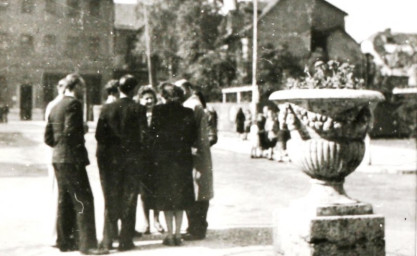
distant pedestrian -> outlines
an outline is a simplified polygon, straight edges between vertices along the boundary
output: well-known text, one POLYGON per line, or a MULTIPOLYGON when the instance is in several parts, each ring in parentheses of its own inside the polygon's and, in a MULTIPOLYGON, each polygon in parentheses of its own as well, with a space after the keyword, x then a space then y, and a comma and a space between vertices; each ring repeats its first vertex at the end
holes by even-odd
POLYGON ((218 139, 218 116, 216 111, 213 107, 209 106, 208 106, 206 110, 208 114, 208 137, 210 146, 212 146, 217 143, 218 139))
POLYGON ((250 129, 250 133, 249 131, 248 137, 251 147, 250 157, 253 158, 257 158, 261 157, 262 153, 262 151, 260 147, 260 143, 259 128, 257 122, 253 121, 251 124, 250 129))
POLYGON ((4 116, 3 112, 3 108, 4 107, 0 106, 0 123, 1 123, 5 122, 2 120, 4 119, 3 114, 4 116))
POLYGON ((287 147, 287 143, 288 141, 291 137, 290 133, 287 127, 283 121, 282 119, 280 122, 279 120, 279 130, 277 136, 277 146, 278 154, 277 159, 278 157, 278 162, 284 162, 285 159, 290 162, 291 161, 288 156, 287 147))
POLYGON ((244 129, 244 140, 246 140, 248 136, 249 132, 250 134, 250 129, 252 122, 252 114, 250 110, 248 109, 246 109, 245 113, 244 111, 245 116, 244 129))
POLYGON ((258 130, 259 145, 259 149, 261 153, 259 157, 263 157, 263 152, 267 147, 266 134, 267 136, 265 127, 267 111, 265 111, 265 106, 264 109, 263 113, 258 113, 256 119, 256 123, 258 130))
POLYGON ((243 112, 242 108, 239 108, 239 109, 236 115, 235 122, 236 128, 236 132, 240 135, 241 139, 244 139, 243 135, 245 131, 244 126, 246 118, 245 119, 245 114, 243 112))
POLYGON ((264 140, 263 150, 266 151, 266 156, 269 160, 273 160, 273 157, 274 149, 277 143, 277 137, 279 129, 279 125, 276 114, 272 109, 268 109, 267 114, 265 125, 265 129, 264 140))
POLYGON ((82 103, 78 100, 83 98, 83 88, 85 84, 82 78, 76 74, 70 74, 65 78, 66 82, 64 93, 64 98, 53 107, 49 115, 47 125, 45 131, 45 143, 53 148, 53 157, 52 159, 58 184, 59 195, 58 208, 58 220, 57 227, 58 231, 57 246, 62 252, 78 250, 83 254, 92 255, 108 254, 108 251, 97 249, 97 243, 94 210, 94 201, 85 166, 89 164, 87 152, 85 145, 82 103))
POLYGON ((6 103, 2 108, 2 112, 1 117, 3 123, 8 123, 8 119, 9 107, 6 103))
POLYGON ((162 96, 167 103, 155 106, 152 114, 151 135, 154 141, 152 150, 154 158, 155 168, 155 209, 160 210, 164 212, 167 228, 167 235, 163 241, 163 245, 174 246, 181 245, 181 228, 183 216, 183 211, 192 208, 195 198, 193 184, 193 163, 192 146, 196 142, 197 134, 197 128, 192 109, 182 106, 183 92, 180 88, 166 82, 160 87, 162 96), (173 228, 175 222, 175 233, 173 228))

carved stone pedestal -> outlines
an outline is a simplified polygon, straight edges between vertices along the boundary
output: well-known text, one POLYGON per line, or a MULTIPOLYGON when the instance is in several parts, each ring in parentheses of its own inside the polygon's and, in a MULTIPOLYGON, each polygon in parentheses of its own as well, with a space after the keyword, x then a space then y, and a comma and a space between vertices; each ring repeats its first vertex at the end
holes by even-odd
POLYGON ((291 139, 288 143, 288 153, 293 162, 299 166, 301 170, 311 178, 311 189, 306 196, 293 203, 284 211, 277 211, 274 218, 274 247, 277 254, 293 256, 385 256, 384 224, 384 217, 373 214, 372 205, 350 198, 345 192, 343 186, 345 178, 356 169, 363 159, 365 148, 363 140, 370 129, 372 117, 371 111, 376 102, 383 100, 382 94, 372 91, 362 90, 326 90, 299 90, 279 91, 272 94, 269 98, 280 104, 280 121, 281 125, 287 126, 291 133, 291 139))
POLYGON ((299 207, 290 207, 285 211, 277 212, 275 216, 274 233, 274 247, 276 254, 292 256, 361 256, 381 256, 385 255, 384 227, 384 217, 372 214, 354 215, 322 216, 308 216, 299 207))

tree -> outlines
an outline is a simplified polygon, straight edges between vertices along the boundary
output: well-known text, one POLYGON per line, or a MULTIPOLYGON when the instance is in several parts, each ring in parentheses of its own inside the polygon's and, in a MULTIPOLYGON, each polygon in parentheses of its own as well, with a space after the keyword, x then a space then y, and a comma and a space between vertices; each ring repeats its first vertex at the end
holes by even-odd
MULTIPOLYGON (((208 1, 204 0, 171 0, 169 1, 157 0, 149 8, 149 22, 151 38, 152 51, 152 55, 157 56, 159 63, 152 64, 158 69, 159 79, 171 79, 177 77, 185 77, 189 79, 194 83, 202 87, 204 91, 209 93, 217 91, 225 75, 222 72, 221 67, 227 66, 230 62, 226 55, 219 53, 216 49, 216 42, 219 36, 219 32, 218 28, 223 18, 218 12, 218 8, 208 1)), ((136 48, 136 55, 145 52, 143 35, 142 35, 136 48)))
POLYGON ((291 77, 298 77, 303 75, 303 69, 300 65, 300 60, 296 58, 292 55, 288 49, 288 46, 284 44, 276 47, 270 44, 266 44, 268 45, 261 46, 260 49, 258 84, 260 85, 261 95, 266 95, 267 98, 270 92, 278 90, 283 89, 286 81, 286 78, 291 77))

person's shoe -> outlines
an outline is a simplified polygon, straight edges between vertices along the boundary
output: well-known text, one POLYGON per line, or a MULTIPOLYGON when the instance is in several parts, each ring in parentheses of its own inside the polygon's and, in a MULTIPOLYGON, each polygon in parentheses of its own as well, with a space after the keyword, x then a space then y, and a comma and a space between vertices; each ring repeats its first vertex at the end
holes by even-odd
POLYGON ((144 233, 146 235, 147 235, 151 234, 150 229, 150 227, 147 227, 144 233))
POLYGON ((77 248, 73 247, 62 247, 58 249, 62 252, 68 252, 77 251, 77 248))
POLYGON ((181 246, 182 244, 182 240, 181 236, 177 237, 179 236, 174 236, 174 242, 175 246, 181 246))
POLYGON ((141 238, 143 234, 142 233, 135 230, 134 237, 137 238, 141 238))
POLYGON ((104 242, 100 242, 98 247, 99 249, 108 250, 114 249, 114 248, 112 244, 113 243, 107 244, 102 243, 104 242))
POLYGON ((165 231, 161 224, 157 222, 155 222, 154 226, 159 233, 164 233, 165 231))
POLYGON ((186 241, 190 241, 203 240, 205 237, 205 235, 196 235, 188 233, 185 234, 181 237, 186 241))
POLYGON ((77 246, 74 244, 67 244, 63 245, 57 245, 56 247, 62 252, 69 252, 78 250, 77 246))
POLYGON ((120 251, 125 251, 130 250, 134 248, 135 248, 135 246, 133 242, 128 242, 130 243, 120 243, 118 249, 120 251))
POLYGON ((96 249, 92 248, 85 251, 81 251, 81 254, 86 255, 105 255, 109 254, 109 250, 104 249, 100 248, 96 249))
POLYGON ((177 245, 175 243, 174 237, 165 237, 163 240, 162 244, 168 246, 173 246, 177 245))

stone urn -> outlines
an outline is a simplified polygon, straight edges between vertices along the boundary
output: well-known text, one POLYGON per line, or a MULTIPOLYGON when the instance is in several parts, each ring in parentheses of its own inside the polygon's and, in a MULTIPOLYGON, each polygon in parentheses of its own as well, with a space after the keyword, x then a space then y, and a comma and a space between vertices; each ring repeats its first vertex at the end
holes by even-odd
POLYGON ((287 142, 288 153, 292 161, 306 174, 311 178, 311 187, 309 192, 306 196, 291 204, 286 211, 277 212, 274 233, 274 242, 276 251, 283 255, 385 255, 384 228, 384 218, 373 213, 372 205, 347 196, 343 186, 345 178, 359 166, 364 156, 365 150, 364 138, 372 127, 372 111, 377 103, 384 100, 384 96, 379 92, 368 90, 340 89, 293 89, 274 92, 269 99, 279 105, 280 111, 279 119, 281 125, 286 125, 291 133, 291 139, 287 142))

